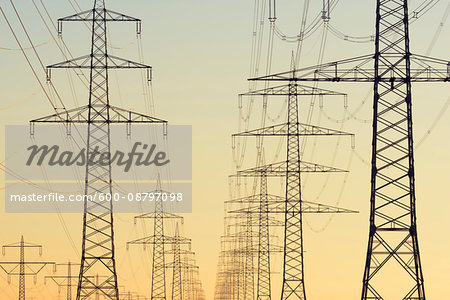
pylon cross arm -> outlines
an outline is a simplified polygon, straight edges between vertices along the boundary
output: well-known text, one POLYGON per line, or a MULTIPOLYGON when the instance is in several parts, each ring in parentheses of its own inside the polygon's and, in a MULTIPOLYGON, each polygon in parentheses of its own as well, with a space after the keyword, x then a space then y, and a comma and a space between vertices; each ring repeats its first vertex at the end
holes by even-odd
POLYGON ((178 219, 182 221, 183 221, 183 217, 172 213, 166 213, 162 212, 164 213, 147 213, 140 215, 134 217, 135 221, 137 219, 153 219, 161 217, 165 219, 178 219), (159 217, 158 214, 161 214, 159 217))
POLYGON ((284 199, 286 198, 277 195, 269 194, 265 195, 259 194, 254 194, 256 195, 252 195, 235 199, 233 199, 225 201, 225 204, 232 204, 236 203, 240 204, 245 203, 254 203, 252 204, 258 203, 261 201, 261 197, 267 197, 267 201, 279 201, 284 199))
POLYGON ((98 9, 91 9, 75 14, 65 17, 58 19, 58 34, 61 35, 62 33, 62 22, 74 22, 78 21, 87 22, 99 21, 103 22, 136 22, 136 28, 137 34, 141 34, 141 19, 140 19, 106 9, 101 10, 103 11, 98 11, 98 9))
MULTIPOLYGON (((233 137, 246 136, 285 136, 292 135, 289 131, 289 124, 286 123, 284 124, 275 125, 257 129, 243 132, 231 135, 233 137)), ((318 126, 303 123, 299 123, 299 131, 297 136, 340 136, 345 135, 354 136, 354 134, 341 131, 318 126)))
MULTIPOLYGON (((398 65, 383 65, 379 66, 379 72, 384 76, 376 76, 373 65, 374 55, 370 54, 353 58, 336 61, 294 70, 248 79, 251 81, 259 80, 270 81, 312 81, 338 82, 385 82, 389 83, 402 82, 409 80, 412 82, 450 82, 450 60, 433 58, 420 55, 410 54, 411 65, 410 78, 405 78, 405 75, 397 74, 394 71, 398 69, 398 65)), ((404 56, 399 56, 399 60, 403 60, 404 56)))
POLYGON ((108 9, 104 9, 105 15, 105 19, 100 19, 100 20, 94 16, 94 11, 96 10, 91 9, 82 12, 58 19, 58 22, 71 21, 85 21, 83 22, 90 21, 98 20, 101 21, 129 21, 134 22, 141 21, 140 19, 133 17, 120 13, 112 11, 108 9))
POLYGON ((163 241, 162 241, 160 237, 154 236, 149 236, 128 242, 127 241, 127 246, 132 245, 138 245, 155 244, 159 244, 163 242, 166 246, 168 244, 180 243, 178 244, 187 244, 187 245, 191 244, 191 239, 181 237, 165 236, 163 237, 163 241))
MULTIPOLYGON (((252 220, 251 223, 252 224, 248 224, 248 222, 246 221, 234 223, 233 227, 234 226, 239 226, 243 227, 247 226, 248 227, 249 225, 251 226, 258 227, 258 229, 261 225, 259 220, 252 220)), ((277 226, 279 227, 284 226, 284 222, 280 220, 277 220, 273 218, 269 218, 267 222, 268 224, 268 226, 273 227, 277 226)), ((243 218, 249 214, 245 211, 243 212, 238 213, 240 218, 243 218)), ((263 211, 259 210, 256 214, 266 213, 263 211)), ((232 213, 231 209, 228 213, 230 214, 232 213)))
MULTIPOLYGON (((50 264, 54 264, 54 262, 24 262, 25 266, 26 264, 27 270, 23 275, 37 275, 45 266, 50 264), (32 265, 37 266, 37 268, 33 269, 29 266, 32 265)), ((17 276, 21 275, 20 271, 17 271, 18 267, 20 266, 20 262, 0 262, 0 267, 6 274, 10 275, 17 276), (5 265, 12 266, 9 268, 4 266, 7 266, 5 265)))
MULTIPOLYGON (((287 212, 302 213, 314 213, 318 214, 329 213, 358 213, 357 211, 341 208, 323 204, 305 201, 302 201, 302 208, 298 211, 294 211, 290 210, 287 212)), ((279 214, 286 213, 286 200, 282 201, 272 202, 267 205, 267 209, 262 212, 260 206, 251 206, 244 208, 229 211, 229 213, 244 213, 249 214, 270 213, 275 213, 279 214)))
POLYGON ((113 106, 110 106, 110 119, 106 120, 102 118, 94 119, 89 120, 89 106, 86 105, 81 107, 63 111, 47 116, 36 119, 30 121, 30 123, 101 123, 122 123, 126 124, 133 123, 156 123, 167 124, 167 121, 136 112, 128 110, 113 106))
POLYGON ((287 165, 285 161, 281 161, 283 162, 279 162, 257 167, 239 171, 235 174, 229 177, 258 177, 263 176, 274 177, 284 177, 288 172, 296 173, 300 172, 313 173, 338 172, 348 172, 348 171, 336 168, 308 162, 302 161, 300 163, 300 169, 287 169, 287 165))
MULTIPOLYGON (((239 95, 239 97, 246 96, 287 96, 292 95, 292 92, 290 84, 286 84, 278 86, 270 87, 245 93, 239 95)), ((295 95, 310 95, 323 96, 327 95, 332 96, 346 96, 346 94, 344 93, 334 91, 316 87, 312 87, 295 83, 296 92, 295 95)))
POLYGON ((78 69, 90 69, 88 70, 97 69, 147 69, 147 80, 151 82, 152 76, 152 72, 151 74, 152 67, 148 65, 115 56, 109 54, 106 56, 98 56, 94 55, 93 57, 101 60, 106 58, 106 64, 101 64, 93 65, 91 62, 91 55, 86 55, 71 59, 58 63, 47 66, 47 80, 51 80, 51 69, 61 69, 65 68, 78 69))

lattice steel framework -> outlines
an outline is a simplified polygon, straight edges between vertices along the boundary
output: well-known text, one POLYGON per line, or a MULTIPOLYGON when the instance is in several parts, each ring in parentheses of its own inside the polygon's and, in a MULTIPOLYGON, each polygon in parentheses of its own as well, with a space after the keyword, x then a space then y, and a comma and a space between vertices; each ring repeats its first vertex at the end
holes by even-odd
POLYGON ((74 286, 74 282, 78 279, 78 276, 76 276, 72 275, 72 268, 75 267, 79 268, 79 264, 74 264, 69 261, 68 263, 60 263, 55 265, 55 267, 62 266, 67 267, 67 271, 66 275, 60 275, 46 276, 45 279, 51 279, 58 287, 58 293, 59 295, 61 291, 61 287, 65 287, 66 289, 66 299, 68 300, 72 300, 72 287, 74 286))
POLYGON ((260 196, 261 194, 260 203, 259 224, 258 245, 258 267, 256 300, 271 300, 271 289, 270 266, 270 247, 269 216, 267 212, 268 210, 268 199, 267 176, 266 171, 261 172, 260 187, 260 196))
MULTIPOLYGON (((166 235, 164 228, 166 219, 178 220, 182 221, 182 217, 175 214, 164 212, 164 208, 163 201, 155 201, 155 212, 143 214, 135 217, 135 221, 138 219, 153 219, 153 234, 149 236, 131 241, 127 242, 127 247, 130 245, 152 245, 152 262, 151 295, 151 300, 167 300, 166 277, 166 269, 168 265, 166 262, 166 255, 168 251, 165 249, 167 245, 173 245, 190 244, 191 240, 180 236, 176 237, 166 235)), ((167 191, 163 191, 161 188, 159 178, 156 192, 161 193, 168 193, 167 191)))
POLYGON ((383 299, 380 293, 381 289, 374 284, 375 278, 383 267, 389 262, 397 262, 411 278, 413 282, 412 287, 406 294, 403 299, 425 299, 424 281, 422 271, 417 234, 414 157, 412 119, 412 110, 408 11, 408 1, 377 1, 376 20, 374 102, 373 121, 370 226, 368 248, 363 283, 362 299, 383 299), (393 73, 404 80, 394 83, 384 81, 380 78, 391 78, 393 73))
MULTIPOLYGON (((254 80, 289 81, 366 82, 374 82, 372 158, 369 241, 363 281, 362 299, 384 299, 381 293, 386 287, 375 286, 376 279, 380 277, 381 270, 389 263, 397 265, 410 280, 411 284, 402 299, 425 299, 425 294, 417 234, 414 160, 413 143, 411 82, 450 82, 450 61, 417 55, 410 53, 408 4, 408 0, 377 0, 376 21, 375 54, 362 56, 291 71, 250 79, 254 80), (374 68, 367 66, 374 63, 374 68)), ((399 283, 400 273, 393 276, 389 284, 399 283)))
POLYGON ((176 226, 174 239, 174 243, 172 244, 173 256, 173 266, 172 289, 172 300, 183 300, 183 290, 182 271, 181 250, 180 237, 178 225, 177 223, 176 226))
MULTIPOLYGON (((133 123, 166 123, 165 121, 119 108, 110 105, 108 79, 108 70, 113 69, 129 69, 133 68, 146 69, 149 77, 151 68, 152 67, 109 55, 107 43, 107 23, 115 21, 135 22, 137 26, 137 32, 140 33, 141 21, 135 18, 107 10, 104 0, 94 0, 93 9, 63 18, 58 20, 58 28, 61 35, 62 23, 75 21, 90 22, 92 26, 91 54, 53 65, 48 67, 48 79, 51 69, 67 68, 86 69, 90 70, 89 83, 89 105, 30 121, 33 123, 62 123, 69 127, 71 123, 83 123, 88 125, 87 144, 87 162, 93 149, 103 153, 110 153, 110 125, 114 123, 123 123, 129 126, 133 123)), ((103 299, 119 299, 115 258, 112 201, 94 201, 84 201, 82 253, 80 270, 77 291, 77 300, 95 298, 97 291, 103 299), (92 279, 98 276, 103 279, 98 282, 92 279)), ((111 163, 107 164, 86 164, 85 195, 90 195, 104 193, 108 194, 112 193, 111 163)))
POLYGON ((153 249, 152 270, 151 293, 151 299, 166 299, 166 290, 165 267, 165 247, 164 224, 164 218, 163 205, 161 201, 157 201, 155 205, 156 205, 154 221, 154 236, 153 249))
POLYGON ((40 255, 42 255, 42 246, 25 242, 22 235, 20 242, 12 244, 2 246, 2 254, 5 255, 6 253, 6 249, 19 249, 19 261, 0 262, 0 267, 8 276, 8 282, 10 282, 10 276, 19 276, 18 295, 19 300, 26 300, 26 276, 36 276, 45 266, 50 265, 54 265, 54 262, 27 261, 25 257, 26 250, 31 249, 38 249, 40 255))
MULTIPOLYGON (((282 299, 306 299, 305 293, 303 265, 303 245, 302 214, 306 212, 353 212, 315 203, 309 203, 303 208, 303 201, 301 197, 301 172, 344 172, 339 169, 302 161, 300 154, 300 137, 305 136, 334 136, 353 135, 345 132, 302 123, 299 122, 298 101, 298 95, 346 96, 342 93, 299 85, 292 75, 292 79, 288 84, 242 94, 241 96, 288 96, 288 110, 287 123, 251 130, 233 135, 233 137, 242 136, 253 136, 257 137, 270 136, 286 136, 287 161, 275 163, 237 172, 237 176, 259 176, 263 173, 265 177, 281 176, 286 178, 285 198, 281 201, 268 203, 260 199, 261 203, 268 208, 263 208, 265 213, 284 213, 284 243, 282 299)), ((270 295, 270 280, 268 286, 264 284, 264 297, 261 293, 261 299, 270 299, 271 295, 267 296, 268 291, 270 295)), ((234 212, 250 213, 256 212, 258 207, 248 207, 234 212)))
POLYGON ((183 299, 188 300, 194 300, 198 299, 197 294, 202 290, 200 281, 198 277, 199 269, 197 265, 194 257, 195 253, 189 250, 185 250, 181 252, 182 256, 181 263, 181 268, 183 272, 182 286, 183 290, 183 299))
POLYGON ((282 299, 306 299, 304 282, 303 247, 302 214, 300 171, 299 123, 298 114, 298 102, 296 85, 292 83, 289 84, 288 115, 287 157, 286 188, 286 206, 284 236, 284 251, 283 274, 282 299), (299 170, 298 172, 289 172, 289 170, 299 170))

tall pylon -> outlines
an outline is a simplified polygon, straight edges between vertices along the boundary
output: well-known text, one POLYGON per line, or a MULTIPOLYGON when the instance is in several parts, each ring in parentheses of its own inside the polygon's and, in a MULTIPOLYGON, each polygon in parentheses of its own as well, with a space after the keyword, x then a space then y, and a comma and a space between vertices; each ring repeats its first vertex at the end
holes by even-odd
MULTIPOLYGON (((146 69, 149 81, 151 74, 151 67, 146 65, 117 57, 108 54, 107 31, 107 23, 119 21, 136 23, 137 33, 141 33, 141 20, 105 9, 105 0, 94 0, 93 8, 58 20, 58 30, 61 35, 63 22, 69 22, 78 21, 91 23, 91 53, 87 55, 49 66, 47 76, 50 81, 51 69, 67 68, 86 69, 90 70, 89 83, 89 100, 87 105, 34 120, 30 123, 62 123, 68 126, 73 123, 87 124, 87 160, 94 149, 102 153, 110 153, 110 124, 121 123, 129 126, 133 123, 167 123, 162 120, 116 107, 110 104, 108 73, 110 69, 146 69)), ((92 299, 97 291, 103 299, 119 300, 115 257, 112 201, 84 201, 82 253, 80 270, 77 291, 77 300, 92 299), (98 282, 92 279, 97 275, 103 279, 98 282)), ((92 195, 98 193, 112 194, 111 162, 107 164, 86 164, 85 195, 92 195)))
POLYGON ((369 82, 374 84, 371 190, 369 224, 370 222, 368 249, 365 264, 361 299, 385 299, 382 295, 387 288, 386 284, 392 285, 397 283, 397 292, 401 288, 400 279, 404 274, 409 280, 410 286, 405 289, 403 299, 425 300, 424 284, 417 233, 414 159, 413 148, 412 107, 411 82, 450 82, 450 61, 412 54, 410 50, 408 0, 376 0, 376 24, 375 53, 281 73, 254 78, 250 80, 289 81, 369 82), (389 273, 391 279, 383 284, 377 283, 382 269, 390 265, 398 266, 399 271, 389 273))
MULTIPOLYGON (((303 241, 302 214, 308 210, 313 211, 315 207, 320 212, 320 205, 312 203, 302 206, 303 200, 301 196, 301 174, 305 172, 344 172, 339 169, 306 162, 301 159, 300 150, 300 139, 304 136, 353 136, 352 134, 336 130, 300 123, 299 119, 298 96, 303 95, 314 95, 345 96, 342 93, 299 85, 295 80, 291 80, 287 85, 278 86, 250 92, 242 95, 249 96, 286 96, 288 100, 288 114, 286 123, 248 131, 233 135, 233 137, 252 136, 256 137, 281 136, 286 137, 286 161, 260 166, 246 170, 238 171, 237 176, 256 176, 285 177, 285 197, 282 203, 284 207, 280 210, 279 204, 276 209, 284 214, 284 245, 282 299, 306 299, 304 280, 303 261, 303 241)), ((354 212, 329 207, 329 212, 354 212)))
POLYGON ((362 299, 384 299, 381 295, 382 289, 374 284, 376 276, 386 263, 395 261, 409 274, 413 282, 403 299, 425 299, 425 291, 417 232, 414 157, 412 116, 411 71, 408 8, 408 1, 383 1, 377 0, 376 20, 374 100, 373 122, 370 223, 369 238, 363 282, 362 299), (391 72, 396 73, 403 80, 398 82, 390 82, 385 80, 392 76, 391 72), (389 35, 401 33, 401 38, 393 38, 389 35))

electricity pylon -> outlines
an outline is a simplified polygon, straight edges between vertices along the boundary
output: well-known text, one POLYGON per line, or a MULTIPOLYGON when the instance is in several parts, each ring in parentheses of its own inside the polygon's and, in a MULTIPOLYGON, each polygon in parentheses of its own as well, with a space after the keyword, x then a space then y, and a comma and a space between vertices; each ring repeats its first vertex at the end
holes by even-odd
POLYGON ((195 257, 194 258, 195 253, 190 251, 183 251, 182 265, 183 273, 183 299, 188 300, 194 300, 199 299, 198 294, 202 292, 202 287, 197 285, 200 283, 199 276, 199 268, 196 264, 195 257))
POLYGON ((146 300, 150 299, 146 297, 130 291, 127 292, 119 295, 120 296, 120 300, 146 300))
MULTIPOLYGON (((298 95, 341 96, 345 94, 327 90, 299 85, 295 80, 291 80, 288 84, 250 92, 242 95, 249 96, 288 96, 288 110, 287 123, 262 128, 234 134, 233 137, 251 136, 256 137, 283 136, 287 137, 286 161, 256 167, 238 172, 237 176, 281 176, 286 178, 285 198, 283 202, 284 207, 281 211, 284 215, 284 250, 282 299, 306 299, 305 293, 303 263, 303 243, 302 214, 307 211, 302 205, 303 201, 301 197, 301 172, 342 172, 343 170, 302 161, 300 153, 300 138, 304 136, 354 136, 351 134, 340 131, 307 124, 299 123, 298 95)), ((306 208, 320 211, 321 204, 309 203, 306 208)), ((336 208, 329 208, 331 213, 340 211, 336 208)), ((265 295, 263 299, 269 299, 265 295)))
POLYGON ((403 274, 410 279, 410 286, 404 291, 405 296, 400 299, 426 299, 417 232, 414 159, 413 150, 412 103, 411 82, 450 82, 450 60, 436 59, 410 53, 408 0, 376 0, 376 25, 375 52, 376 53, 281 73, 254 78, 249 80, 286 81, 290 82, 307 81, 342 82, 371 82, 374 86, 371 189, 368 248, 363 279, 362 299, 384 299, 381 292, 386 289, 386 284, 398 286, 397 291, 401 288, 400 279, 403 274), (394 272, 390 269, 389 275, 391 279, 384 284, 376 283, 381 277, 381 270, 392 264, 399 267, 402 272, 394 272))
MULTIPOLYGON (((65 68, 86 69, 90 70, 89 83, 89 100, 87 105, 34 120, 30 123, 62 123, 68 126, 73 123, 87 124, 88 129, 86 153, 88 162, 92 150, 97 148, 102 153, 110 153, 110 124, 121 123, 129 126, 133 123, 167 123, 162 120, 116 107, 110 104, 109 92, 108 73, 110 69, 146 69, 150 80, 151 70, 150 66, 113 56, 108 54, 107 37, 107 23, 120 21, 127 22, 135 22, 137 27, 137 33, 140 34, 141 20, 105 9, 105 0, 94 0, 93 9, 63 18, 58 19, 58 28, 61 35, 62 23, 77 21, 91 23, 91 53, 87 55, 60 63, 48 66, 48 79, 52 69, 65 68)), ((94 201, 84 201, 82 253, 77 293, 77 300, 93 298, 95 292, 100 292, 101 298, 118 300, 119 296, 116 269, 114 243, 113 214, 112 201, 94 201), (98 274, 105 279, 98 282, 91 279, 98 274)), ((85 195, 92 195, 98 193, 112 194, 111 160, 108 164, 86 164, 85 195)))
POLYGON ((260 185, 260 203, 258 216, 259 216, 258 249, 258 265, 257 288, 257 300, 271 300, 270 261, 270 247, 269 216, 267 212, 268 210, 268 199, 267 176, 266 172, 264 170, 261 174, 260 185))
MULTIPOLYGON (((266 172, 262 171, 261 173, 260 186, 260 194, 258 195, 228 201, 225 203, 236 203, 250 205, 257 205, 257 219, 254 218, 250 219, 254 224, 251 225, 257 227, 258 232, 257 237, 257 247, 256 251, 257 257, 257 272, 256 295, 256 300, 265 299, 271 299, 270 262, 270 254, 276 252, 271 248, 270 239, 269 225, 274 225, 269 223, 268 205, 269 201, 269 196, 267 192, 267 179, 266 172)), ((237 213, 237 216, 243 218, 248 214, 245 212, 228 210, 228 213, 237 213)), ((242 226, 247 225, 245 222, 232 224, 238 226, 242 226)))
POLYGON ((248 214, 239 216, 243 220, 241 224, 233 224, 236 230, 235 232, 226 235, 222 237, 222 245, 230 244, 229 248, 221 251, 225 258, 225 263, 226 273, 228 277, 233 284, 230 286, 231 292, 226 299, 248 299, 248 297, 253 295, 254 286, 246 286, 249 282, 249 276, 251 276, 251 281, 252 283, 254 274, 249 269, 253 270, 253 259, 255 256, 256 251, 248 245, 253 245, 253 241, 248 240, 256 236, 257 232, 253 230, 252 226, 249 226, 249 220, 251 216, 248 214), (248 266, 249 257, 252 265, 248 266))
POLYGON ((172 300, 182 300, 183 298, 182 263, 181 250, 180 237, 179 230, 177 222, 175 232, 174 241, 172 245, 173 256, 172 269, 173 267, 172 290, 172 300))
MULTIPOLYGON (((152 253, 152 263, 151 296, 151 300, 167 300, 166 289, 166 277, 165 273, 166 269, 166 253, 165 246, 176 243, 185 244, 190 244, 190 240, 185 238, 175 238, 172 236, 165 235, 164 225, 166 219, 182 220, 183 218, 175 214, 164 212, 163 201, 155 201, 155 211, 152 213, 146 213, 135 217, 135 222, 139 219, 153 219, 153 235, 127 242, 127 248, 131 245, 142 245, 146 248, 146 245, 152 245, 153 250, 152 253)), ((158 186, 156 192, 167 193, 161 190, 160 183, 158 179, 158 186)))
MULTIPOLYGON (((267 221, 266 228, 262 228, 260 218, 252 218, 252 227, 256 227, 258 231, 254 230, 254 238, 256 241, 256 247, 249 249, 246 247, 243 248, 238 246, 231 249, 222 251, 222 255, 228 254, 228 259, 232 259, 237 256, 251 256, 257 258, 257 266, 256 299, 271 299, 271 295, 270 291, 271 287, 270 276, 270 255, 276 253, 282 253, 283 249, 276 245, 269 243, 269 239, 275 237, 269 235, 269 227, 277 226, 281 226, 282 224, 276 220, 271 219, 267 221)), ((244 229, 235 236, 224 236, 230 238, 230 240, 224 240, 221 242, 228 242, 232 245, 239 245, 240 240, 244 246, 247 239, 246 233, 248 225, 247 220, 248 215, 254 213, 252 212, 228 211, 228 213, 237 213, 237 220, 242 219, 242 222, 237 222, 231 225, 244 229)), ((255 215, 267 214, 267 209, 255 211, 255 215)), ((236 275, 242 275, 242 270, 241 272, 242 265, 236 265, 237 272, 236 275)), ((227 260, 227 267, 232 266, 233 260, 227 260)), ((227 275, 231 275, 229 271, 227 275)))
POLYGON ((51 279, 58 287, 58 293, 59 295, 61 291, 61 287, 65 286, 66 288, 66 298, 67 300, 71 300, 72 298, 72 287, 74 286, 73 282, 78 279, 78 275, 71 275, 73 274, 72 269, 74 267, 79 267, 79 264, 74 264, 69 261, 70 262, 66 263, 55 264, 55 268, 59 266, 67 267, 67 271, 66 275, 60 275, 46 276, 45 279, 51 279))
POLYGON ((8 276, 8 281, 10 281, 10 276, 19 276, 18 297, 19 300, 25 300, 26 290, 26 276, 36 276, 45 266, 50 264, 54 266, 54 262, 27 261, 25 258, 26 249, 37 248, 39 252, 39 255, 42 255, 42 246, 40 245, 25 243, 22 235, 21 242, 2 246, 2 254, 5 255, 6 249, 13 248, 19 248, 20 256, 19 261, 7 262, 0 262, 0 267, 8 276))
POLYGON ((238 287, 239 265, 238 266, 236 255, 232 254, 230 250, 227 249, 227 243, 224 243, 224 237, 222 237, 221 244, 221 250, 219 254, 218 270, 216 280, 214 300, 224 300, 233 299, 233 295, 235 295, 238 287))
MULTIPOLYGON (((286 198, 268 194, 267 187, 267 177, 286 177, 287 169, 286 163, 275 163, 245 170, 238 171, 235 176, 246 177, 260 177, 260 194, 235 200, 227 201, 227 203, 246 203, 247 207, 229 210, 228 213, 241 214, 253 214, 258 216, 257 226, 258 228, 258 244, 257 248, 258 260, 257 289, 257 299, 272 299, 271 291, 270 272, 270 253, 277 251, 271 247, 269 241, 269 226, 280 226, 273 220, 269 219, 269 214, 285 214, 292 211, 286 209, 286 198)), ((319 214, 328 213, 357 213, 354 211, 335 207, 327 205, 310 202, 302 200, 301 214, 308 213, 315 213, 319 214)), ((306 172, 310 173, 321 172, 343 172, 343 170, 301 162, 300 172, 306 172)), ((284 221, 281 225, 285 226, 284 221)))
MULTIPOLYGON (((171 250, 167 251, 166 254, 173 254, 173 261, 165 265, 167 269, 173 269, 172 278, 172 295, 171 299, 195 300, 200 299, 195 295, 199 293, 198 285, 199 283, 198 275, 199 269, 195 262, 195 253, 190 250, 183 249, 182 248, 183 244, 177 242, 177 234, 175 234, 174 242, 171 250)), ((187 243, 187 248, 190 249, 191 245, 187 243)), ((178 233, 178 239, 181 239, 178 233)))
POLYGON ((131 245, 153 245, 152 266, 151 299, 157 299, 161 300, 170 299, 197 299, 194 294, 199 292, 199 289, 193 286, 198 283, 198 278, 187 278, 187 275, 192 276, 192 271, 200 269, 196 265, 187 263, 184 257, 195 254, 190 250, 191 246, 191 239, 180 236, 177 224, 174 236, 169 236, 164 233, 164 225, 166 219, 181 220, 184 218, 175 214, 162 212, 162 205, 156 204, 157 212, 140 215, 135 217, 135 219, 154 219, 154 230, 153 235, 127 242, 127 248, 131 245), (166 287, 166 269, 173 269, 171 298, 167 298, 166 287), (172 254, 173 258, 172 262, 166 263, 167 254, 172 254), (165 250, 168 245, 173 247, 169 250, 165 250), (187 246, 188 250, 182 249, 182 246, 187 246), (195 283, 191 281, 195 279, 195 283))

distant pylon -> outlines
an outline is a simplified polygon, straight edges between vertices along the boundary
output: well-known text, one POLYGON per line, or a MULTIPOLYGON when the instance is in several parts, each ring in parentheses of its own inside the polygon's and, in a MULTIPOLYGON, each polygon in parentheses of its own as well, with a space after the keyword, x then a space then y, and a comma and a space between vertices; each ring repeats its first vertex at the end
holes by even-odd
POLYGON ((163 205, 162 201, 158 201, 155 204, 156 206, 154 218, 153 249, 152 264, 151 295, 151 300, 166 300, 166 290, 165 267, 165 246, 164 223, 164 216, 163 205))
MULTIPOLYGON (((166 246, 176 243, 183 244, 190 244, 190 240, 182 237, 175 238, 166 234, 165 233, 165 219, 183 220, 183 218, 175 214, 165 212, 164 210, 163 201, 155 201, 155 211, 151 213, 146 213, 135 217, 135 222, 139 219, 153 219, 153 234, 142 238, 127 242, 127 248, 131 245, 143 245, 145 248, 148 244, 152 246, 152 250, 151 295, 151 300, 167 300, 166 277, 166 251, 167 253, 166 246)), ((162 190, 159 178, 155 192, 168 193, 162 190)))
POLYGON ((173 267, 172 290, 172 300, 183 300, 183 290, 182 271, 181 250, 180 237, 178 224, 177 222, 175 231, 174 242, 172 245, 173 255, 173 267))
POLYGON ((20 255, 19 261, 7 262, 0 262, 0 268, 7 273, 8 277, 8 281, 10 281, 10 276, 19 276, 18 297, 19 300, 25 300, 26 292, 26 276, 36 276, 45 266, 50 264, 53 265, 56 263, 52 262, 28 261, 25 259, 25 255, 26 249, 37 248, 39 251, 39 255, 42 255, 42 246, 40 245, 25 243, 22 235, 20 242, 12 244, 2 246, 2 254, 5 255, 5 250, 9 248, 18 248, 20 255))
POLYGON ((46 276, 45 279, 51 279, 58 287, 58 293, 60 293, 61 287, 64 286, 66 287, 66 298, 67 300, 71 300, 72 298, 72 288, 74 284, 72 283, 79 277, 76 275, 72 275, 72 268, 75 267, 79 267, 79 264, 74 264, 69 261, 68 263, 60 263, 55 265, 55 267, 62 266, 63 266, 67 267, 67 271, 66 275, 60 275, 46 276))
POLYGON ((261 197, 260 202, 259 225, 258 244, 258 265, 257 288, 257 300, 271 300, 271 280, 270 276, 271 272, 270 265, 270 243, 269 234, 270 236, 269 227, 268 200, 267 180, 267 176, 266 172, 262 172, 260 182, 260 193, 261 197))

